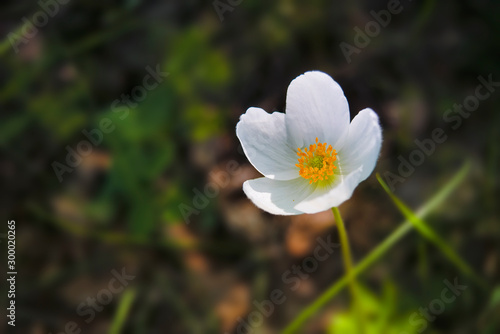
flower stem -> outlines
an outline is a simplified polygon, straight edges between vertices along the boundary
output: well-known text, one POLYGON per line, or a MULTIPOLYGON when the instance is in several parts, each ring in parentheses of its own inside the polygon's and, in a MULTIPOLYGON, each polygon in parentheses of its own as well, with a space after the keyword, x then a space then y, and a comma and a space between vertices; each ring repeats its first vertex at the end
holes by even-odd
POLYGON ((358 291, 358 287, 355 275, 353 273, 353 266, 352 257, 350 249, 349 241, 343 220, 340 213, 339 209, 336 207, 332 208, 341 244, 344 267, 348 278, 348 286, 353 300, 353 304, 354 312, 357 318, 358 330, 359 333, 365 333, 364 328, 365 328, 363 315, 358 291))
MULTIPOLYGON (((307 320, 311 318, 349 284, 349 277, 345 275, 333 283, 315 300, 298 314, 295 318, 280 334, 290 334, 297 333, 307 320)), ((411 231, 414 226, 409 220, 405 220, 402 224, 387 237, 382 242, 354 267, 352 275, 357 276, 363 273, 375 263, 381 259, 393 246, 411 231)), ((416 212, 416 216, 423 219, 441 205, 457 188, 467 175, 470 170, 470 164, 465 164, 439 191, 416 212)))

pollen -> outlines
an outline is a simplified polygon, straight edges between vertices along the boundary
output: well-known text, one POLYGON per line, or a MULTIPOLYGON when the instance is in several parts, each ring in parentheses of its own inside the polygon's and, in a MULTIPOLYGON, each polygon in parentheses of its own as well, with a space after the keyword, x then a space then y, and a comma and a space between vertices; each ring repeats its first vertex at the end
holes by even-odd
POLYGON ((298 162, 295 166, 300 169, 299 173, 303 178, 308 179, 310 184, 331 179, 334 175, 334 170, 337 168, 334 163, 337 159, 337 153, 332 147, 332 146, 325 143, 319 143, 318 137, 316 139, 316 143, 309 146, 303 149, 297 148, 298 162))

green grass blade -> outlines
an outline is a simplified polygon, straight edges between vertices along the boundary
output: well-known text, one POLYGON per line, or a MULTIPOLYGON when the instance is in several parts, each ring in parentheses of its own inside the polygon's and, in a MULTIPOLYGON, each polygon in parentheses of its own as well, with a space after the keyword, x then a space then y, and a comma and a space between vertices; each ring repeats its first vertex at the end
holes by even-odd
POLYGON ((26 24, 24 24, 20 26, 15 30, 10 32, 5 36, 3 40, 0 40, 0 56, 1 56, 12 49, 13 52, 15 50, 14 49, 11 42, 11 37, 14 41, 16 37, 17 38, 23 38, 22 30, 25 28, 26 24))
MULTIPOLYGON (((321 295, 301 312, 281 333, 288 334, 293 333, 300 329, 302 325, 328 302, 340 292, 348 284, 350 277, 345 275, 334 283, 321 295)), ((407 219, 361 261, 352 270, 351 275, 357 276, 366 270, 378 260, 413 228, 413 224, 407 219)), ((439 206, 456 188, 462 182, 469 170, 469 165, 464 165, 454 176, 449 182, 442 187, 436 195, 435 195, 418 210, 416 214, 417 217, 424 217, 439 206)))
POLYGON ((135 299, 136 293, 135 289, 129 288, 123 294, 117 311, 112 322, 109 333, 112 334, 119 334, 122 330, 122 328, 128 316, 131 307, 135 299))
MULTIPOLYGON (((459 270, 472 279, 481 286, 485 288, 488 286, 462 258, 457 254, 453 248, 430 227, 423 219, 419 217, 395 195, 391 191, 388 186, 383 180, 379 174, 377 174, 377 179, 383 188, 394 202, 396 206, 409 222, 410 221, 418 232, 429 241, 438 247, 441 251, 452 263, 456 265, 459 270)), ((468 165, 466 165, 467 169, 468 165)))

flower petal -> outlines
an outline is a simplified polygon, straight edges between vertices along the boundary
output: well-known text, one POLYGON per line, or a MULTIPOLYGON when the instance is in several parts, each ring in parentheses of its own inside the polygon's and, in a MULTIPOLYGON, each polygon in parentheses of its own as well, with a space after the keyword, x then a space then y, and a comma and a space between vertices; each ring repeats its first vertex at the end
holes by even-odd
POLYGON ((366 108, 359 112, 350 124, 349 131, 345 141, 338 151, 339 164, 343 171, 350 172, 362 167, 362 172, 360 177, 360 181, 365 180, 372 172, 375 167, 381 149, 382 135, 382 131, 379 122, 378 116, 371 108, 366 108))
POLYGON ((308 181, 300 177, 296 179, 284 181, 278 180, 272 180, 265 177, 246 181, 243 185, 243 189, 248 198, 259 208, 272 214, 279 215, 294 215, 304 213, 294 208, 295 205, 310 195, 315 189, 314 185, 310 185, 308 181))
POLYGON ((286 103, 286 128, 289 139, 295 148, 307 146, 314 143, 316 136, 322 142, 326 142, 334 147, 337 141, 348 129, 350 120, 348 103, 340 86, 329 76, 323 72, 315 71, 307 72, 293 80, 288 87, 286 103))
POLYGON ((340 205, 342 203, 351 197, 357 185, 359 184, 361 175, 363 171, 361 167, 360 168, 347 175, 343 176, 339 175, 340 180, 327 187, 317 187, 312 194, 295 206, 296 209, 305 213, 318 213, 340 205))
POLYGON ((261 173, 268 178, 280 180, 289 180, 299 177, 299 170, 295 165, 297 161, 296 149, 292 149, 287 142, 287 137, 285 123, 285 114, 277 112, 270 114, 259 108, 250 108, 241 116, 236 128, 236 133, 242 145, 245 154, 253 166, 261 173))

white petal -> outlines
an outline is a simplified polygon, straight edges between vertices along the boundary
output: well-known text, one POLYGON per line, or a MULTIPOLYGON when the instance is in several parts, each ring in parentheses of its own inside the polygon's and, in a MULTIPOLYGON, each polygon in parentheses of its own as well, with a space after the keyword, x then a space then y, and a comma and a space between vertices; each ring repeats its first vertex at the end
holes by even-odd
POLYGON ((244 182, 243 189, 248 198, 259 208, 272 214, 279 215, 293 215, 302 214, 302 212, 293 207, 314 192, 315 186, 309 184, 309 182, 301 177, 296 179, 284 181, 277 180, 273 180, 266 178, 260 178, 244 182))
POLYGON ((241 116, 236 128, 236 133, 242 145, 245 154, 253 166, 261 173, 268 178, 280 180, 288 180, 297 178, 299 169, 295 165, 297 162, 296 147, 294 150, 287 142, 287 137, 285 123, 285 114, 277 112, 270 114, 259 108, 250 108, 241 116))
POLYGON ((314 143, 316 136, 320 142, 325 142, 335 147, 337 141, 348 129, 350 120, 348 103, 340 86, 329 76, 323 72, 315 71, 307 72, 293 80, 288 87, 286 103, 286 127, 289 140, 293 143, 295 148, 307 146, 314 143))
POLYGON ((362 172, 362 168, 360 168, 345 176, 339 175, 340 180, 328 187, 320 188, 322 187, 317 187, 311 195, 310 195, 295 207, 296 209, 305 213, 318 213, 340 205, 342 203, 351 197, 356 187, 359 183, 362 172))
POLYGON ((344 143, 338 152, 339 164, 343 172, 348 173, 361 167, 362 171, 360 181, 365 180, 372 172, 375 167, 381 148, 382 136, 382 132, 377 114, 371 109, 367 108, 359 112, 350 124, 349 132, 344 143))

